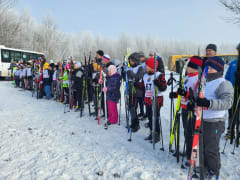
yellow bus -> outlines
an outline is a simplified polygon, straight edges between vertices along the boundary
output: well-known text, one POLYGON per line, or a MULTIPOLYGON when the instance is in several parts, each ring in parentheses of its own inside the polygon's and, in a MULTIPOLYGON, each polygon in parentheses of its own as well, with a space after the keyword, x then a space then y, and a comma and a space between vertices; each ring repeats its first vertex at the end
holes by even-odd
MULTIPOLYGON (((177 60, 182 60, 187 59, 195 55, 171 55, 173 56, 169 56, 168 61, 168 69, 171 71, 176 71, 176 66, 175 64, 177 60)), ((237 54, 218 54, 217 56, 221 57, 224 61, 226 63, 228 63, 235 59, 237 59, 237 54)), ((200 57, 204 57, 204 55, 200 55, 200 57)))

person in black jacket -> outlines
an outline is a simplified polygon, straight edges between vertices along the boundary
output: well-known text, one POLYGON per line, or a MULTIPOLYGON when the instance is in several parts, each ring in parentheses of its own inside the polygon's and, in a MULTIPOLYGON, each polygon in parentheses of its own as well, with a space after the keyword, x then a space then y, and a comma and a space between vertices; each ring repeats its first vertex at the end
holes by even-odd
POLYGON ((142 78, 143 78, 144 72, 142 65, 141 66, 138 58, 136 58, 136 53, 132 53, 129 57, 130 67, 127 68, 128 85, 129 89, 129 103, 131 118, 131 125, 130 127, 132 132, 136 132, 140 129, 139 122, 136 109, 137 109, 137 97, 139 97, 138 93, 140 92, 144 92, 144 86, 142 78), (142 89, 143 91, 140 90, 142 89))
POLYGON ((82 96, 83 82, 83 78, 84 74, 82 68, 81 69, 81 64, 80 62, 76 62, 74 65, 74 72, 73 70, 72 75, 73 84, 72 86, 74 94, 74 101, 75 111, 78 111, 80 109, 82 102, 82 96))

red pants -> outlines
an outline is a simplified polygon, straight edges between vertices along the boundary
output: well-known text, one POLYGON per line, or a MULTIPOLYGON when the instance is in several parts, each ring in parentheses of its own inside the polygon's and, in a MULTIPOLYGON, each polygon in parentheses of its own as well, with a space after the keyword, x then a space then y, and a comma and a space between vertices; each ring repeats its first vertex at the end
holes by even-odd
POLYGON ((117 104, 118 103, 114 102, 107 100, 108 114, 108 121, 112 123, 112 124, 116 124, 118 121, 118 117, 117 104))

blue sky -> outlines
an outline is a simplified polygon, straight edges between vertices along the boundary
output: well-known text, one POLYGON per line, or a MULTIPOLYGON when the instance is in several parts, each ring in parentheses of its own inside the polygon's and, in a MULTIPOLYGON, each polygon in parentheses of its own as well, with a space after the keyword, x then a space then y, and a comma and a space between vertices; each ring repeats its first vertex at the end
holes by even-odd
POLYGON ((64 32, 70 32, 76 34, 82 31, 90 31, 96 35, 98 34, 117 38, 123 31, 131 35, 140 35, 145 36, 149 35, 153 36, 157 36, 161 39, 168 40, 184 40, 202 43, 236 43, 240 41, 237 37, 239 37, 240 27, 230 23, 225 22, 222 18, 229 15, 226 11, 220 4, 218 0, 133 0, 19 0, 16 7, 19 12, 23 12, 23 9, 27 9, 34 18, 40 23, 45 14, 50 13, 56 22, 60 30, 64 32))

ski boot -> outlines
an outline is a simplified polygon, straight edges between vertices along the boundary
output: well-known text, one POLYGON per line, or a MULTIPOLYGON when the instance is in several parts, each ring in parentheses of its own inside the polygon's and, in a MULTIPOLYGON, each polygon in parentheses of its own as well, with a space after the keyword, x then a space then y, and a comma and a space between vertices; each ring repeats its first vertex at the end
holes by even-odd
POLYGON ((219 180, 219 176, 214 175, 212 171, 210 170, 208 170, 207 180, 219 180))
POLYGON ((151 141, 152 139, 152 134, 151 133, 143 140, 147 140, 151 141))

